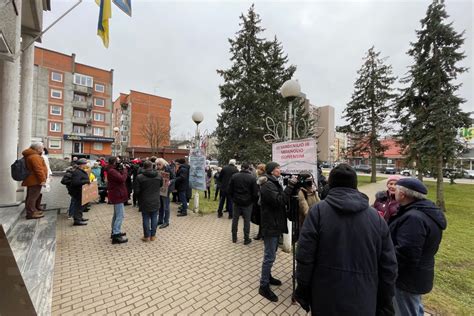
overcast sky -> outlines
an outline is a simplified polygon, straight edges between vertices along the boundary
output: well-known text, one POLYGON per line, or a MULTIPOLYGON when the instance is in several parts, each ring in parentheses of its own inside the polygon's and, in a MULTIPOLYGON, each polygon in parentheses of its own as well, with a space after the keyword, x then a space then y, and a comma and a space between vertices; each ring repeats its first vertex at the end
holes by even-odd
MULTIPOLYGON (((420 29, 420 20, 424 17, 430 1, 425 0, 387 1, 160 1, 132 0, 132 18, 128 17, 114 5, 110 27, 110 44, 108 50, 103 46, 101 40, 96 34, 99 9, 93 0, 86 0, 43 36, 43 47, 68 54, 75 53, 78 62, 106 69, 114 69, 114 100, 121 91, 126 93, 131 89, 159 95, 172 99, 172 136, 179 137, 193 134, 194 126, 190 115, 196 110, 204 113, 203 128, 211 132, 215 129, 220 100, 218 86, 222 81, 215 69, 228 69, 230 62, 228 38, 233 38, 239 29, 239 15, 246 12, 253 2, 262 21, 261 26, 266 29, 263 35, 270 39, 276 35, 288 55, 290 63, 298 66, 294 78, 299 80, 303 91, 314 105, 333 105, 336 110, 336 125, 343 124, 342 111, 350 99, 357 71, 361 65, 363 56, 372 45, 385 56, 389 57, 388 62, 393 66, 394 74, 399 77, 404 75, 412 61, 406 54, 410 41, 416 41, 415 29, 420 29)), ((465 111, 474 111, 473 92, 473 27, 474 13, 472 0, 446 0, 447 11, 457 32, 466 31, 464 49, 467 56, 462 65, 472 68, 470 72, 458 78, 463 84, 459 94, 468 101, 462 106, 465 111)), ((52 0, 52 12, 45 12, 44 27, 48 25, 74 4, 77 0, 52 0)))

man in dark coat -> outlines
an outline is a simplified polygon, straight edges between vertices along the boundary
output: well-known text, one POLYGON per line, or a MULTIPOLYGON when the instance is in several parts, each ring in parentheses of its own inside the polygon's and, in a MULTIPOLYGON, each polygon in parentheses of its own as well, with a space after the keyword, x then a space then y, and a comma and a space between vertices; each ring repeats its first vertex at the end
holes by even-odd
POLYGON ((259 178, 261 206, 261 222, 260 226, 264 242, 264 256, 262 264, 261 278, 260 281, 259 294, 274 302, 278 301, 276 294, 270 289, 270 285, 282 285, 281 281, 272 277, 271 270, 276 257, 276 253, 278 245, 278 241, 281 234, 288 232, 286 213, 286 206, 288 202, 292 187, 288 186, 284 191, 278 180, 281 172, 279 164, 275 162, 269 162, 265 169, 266 173, 264 177, 259 178))
POLYGON ((220 197, 219 204, 217 212, 220 219, 223 215, 224 202, 226 206, 226 210, 228 213, 228 218, 232 220, 232 214, 233 208, 232 201, 228 195, 228 188, 230 180, 233 174, 239 172, 235 165, 237 161, 234 159, 230 159, 229 164, 223 167, 219 175, 220 191, 220 197))
POLYGON ((187 216, 187 210, 188 206, 187 199, 187 194, 189 183, 189 166, 186 162, 185 158, 180 158, 175 161, 176 167, 177 169, 175 183, 175 188, 178 193, 178 201, 182 203, 180 209, 178 212, 177 216, 187 216))
POLYGON ((232 240, 235 244, 237 241, 237 236, 238 222, 241 215, 243 215, 244 221, 244 244, 246 245, 250 244, 251 240, 249 236, 250 230, 250 219, 254 203, 256 202, 258 190, 254 175, 250 172, 248 163, 243 163, 240 172, 233 174, 230 180, 228 188, 228 196, 233 202, 234 207, 232 225, 232 240))
POLYGON ((399 179, 396 185, 395 198, 400 204, 398 213, 389 219, 389 225, 398 263, 398 277, 396 281, 395 302, 395 310, 397 315, 424 315, 421 295, 428 293, 432 290, 433 285, 435 261, 434 257, 438 250, 442 237, 442 231, 446 229, 447 223, 443 212, 432 202, 426 199, 427 188, 419 179, 410 178, 399 179))
POLYGON ((118 157, 110 157, 107 172, 107 177, 108 203, 114 205, 114 213, 112 221, 112 234, 111 236, 113 245, 127 242, 128 240, 125 236, 126 234, 120 231, 124 216, 124 203, 128 201, 128 191, 126 185, 128 174, 127 168, 123 164, 118 157))
POLYGON ((305 220, 300 233, 296 255, 297 263, 296 276, 298 284, 294 297, 307 312, 311 306, 312 314, 319 315, 393 315, 393 299, 397 269, 395 254, 387 224, 369 204, 367 196, 357 190, 357 175, 353 168, 346 164, 341 164, 331 170, 328 181, 329 189, 328 194, 324 200, 313 206, 305 220))
POLYGON ((89 184, 90 182, 89 176, 85 170, 87 167, 87 160, 83 158, 76 160, 76 165, 77 167, 73 169, 71 177, 71 183, 67 186, 68 192, 71 197, 71 212, 73 215, 74 221, 73 225, 78 226, 83 225, 87 225, 87 219, 83 219, 83 213, 84 207, 82 204, 82 188, 84 184, 89 184))
POLYGON ((149 241, 154 241, 156 238, 156 231, 158 224, 158 212, 160 208, 160 190, 163 184, 163 181, 157 170, 153 169, 153 163, 150 161, 144 161, 144 169, 143 173, 138 175, 135 183, 134 192, 137 196, 139 209, 142 214, 144 237, 141 239, 146 242, 149 241))

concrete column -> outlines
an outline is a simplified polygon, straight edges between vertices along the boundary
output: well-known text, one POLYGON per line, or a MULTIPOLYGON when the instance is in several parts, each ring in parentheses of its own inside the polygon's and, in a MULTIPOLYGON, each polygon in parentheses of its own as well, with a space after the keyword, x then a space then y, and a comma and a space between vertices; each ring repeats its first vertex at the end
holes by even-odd
MULTIPOLYGON (((21 55, 20 103, 20 109, 19 113, 20 117, 19 122, 19 142, 18 147, 19 151, 26 149, 31 144, 32 132, 32 116, 33 94, 34 59, 34 44, 31 44, 21 55)), ((35 38, 30 35, 22 34, 22 47, 29 44, 35 38)))
MULTIPOLYGON (((16 194, 17 184, 11 177, 10 166, 17 157, 18 127, 19 110, 20 66, 20 57, 13 62, 0 60, 0 153, 0 180, 0 205, 4 205, 13 204, 17 202, 16 194)), ((19 14, 16 20, 15 33, 17 34, 16 41, 16 47, 20 48, 21 20, 21 1, 16 1, 19 14)))

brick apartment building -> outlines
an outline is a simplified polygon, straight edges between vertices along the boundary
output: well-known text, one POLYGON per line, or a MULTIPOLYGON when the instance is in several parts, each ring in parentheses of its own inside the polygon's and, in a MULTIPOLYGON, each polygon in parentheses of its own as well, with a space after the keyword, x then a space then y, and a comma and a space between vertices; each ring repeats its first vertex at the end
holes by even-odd
POLYGON ((75 156, 79 157, 94 158, 100 156, 107 156, 112 154, 112 143, 114 139, 112 135, 112 104, 113 70, 105 70, 76 62, 76 54, 68 55, 35 46, 34 63, 33 115, 32 136, 34 140, 43 142, 48 149, 51 157, 60 158, 75 156))
POLYGON ((113 107, 114 129, 116 132, 116 146, 114 152, 116 154, 131 157, 140 157, 144 158, 153 154, 170 159, 186 156, 188 151, 175 148, 169 148, 170 144, 170 117, 172 100, 168 98, 132 90, 129 94, 121 93, 119 97, 114 101, 113 107), (159 133, 163 135, 157 152, 152 153, 152 149, 148 140, 144 135, 143 131, 145 126, 150 120, 157 121, 163 130, 159 133))

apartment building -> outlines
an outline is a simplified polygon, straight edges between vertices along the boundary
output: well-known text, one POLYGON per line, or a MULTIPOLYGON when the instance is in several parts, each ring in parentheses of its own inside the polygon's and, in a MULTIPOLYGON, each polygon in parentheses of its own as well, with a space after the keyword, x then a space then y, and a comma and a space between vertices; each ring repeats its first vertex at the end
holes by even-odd
POLYGON ((113 105, 114 131, 116 140, 114 150, 114 154, 131 157, 144 157, 152 155, 164 156, 170 144, 170 120, 172 100, 168 98, 132 90, 127 94, 123 93, 115 100, 113 105), (156 148, 151 148, 150 141, 144 132, 148 124, 152 124, 159 144, 156 148))
POLYGON ((69 55, 39 47, 35 47, 34 63, 33 118, 32 134, 34 140, 43 141, 50 153, 51 157, 62 158, 75 156, 79 157, 94 158, 100 156, 108 156, 112 154, 112 144, 114 140, 112 136, 112 104, 113 70, 105 70, 93 66, 77 63, 75 54, 69 55))

